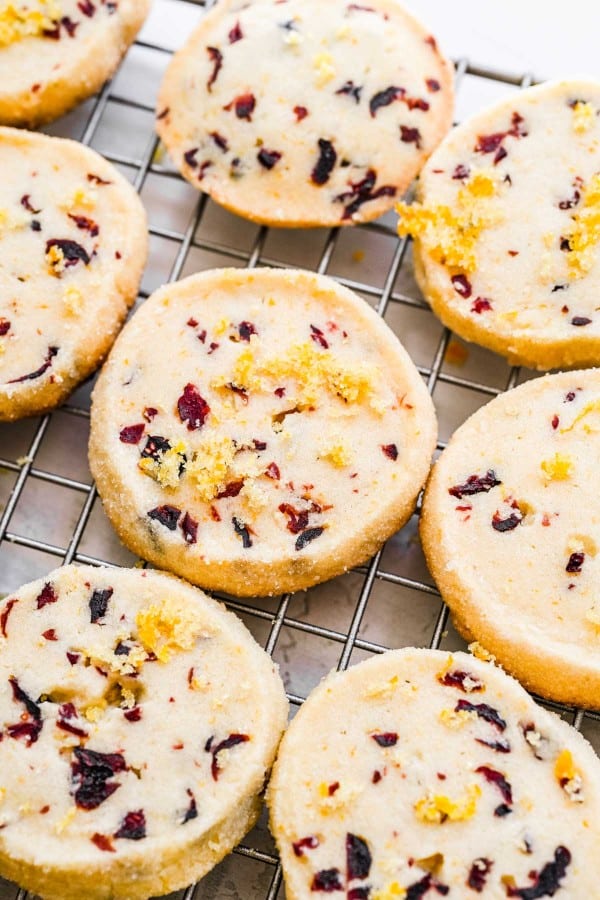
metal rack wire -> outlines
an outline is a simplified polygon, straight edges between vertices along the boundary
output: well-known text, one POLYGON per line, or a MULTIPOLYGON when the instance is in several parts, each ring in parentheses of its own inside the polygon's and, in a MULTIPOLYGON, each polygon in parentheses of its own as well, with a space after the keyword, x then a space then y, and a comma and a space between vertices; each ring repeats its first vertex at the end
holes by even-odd
MULTIPOLYGON (((48 438, 53 415, 45 415, 34 428, 25 456, 16 460, 4 457, 4 432, 0 431, 0 470, 13 475, 15 479, 0 518, 0 550, 8 559, 14 547, 28 548, 64 564, 114 565, 116 561, 98 557, 80 548, 98 498, 94 486, 84 480, 68 477, 36 462, 48 438), (15 524, 16 512, 28 486, 34 482, 78 493, 82 504, 66 546, 24 533, 15 524)), ((426 644, 437 649, 447 637, 448 611, 432 583, 402 572, 402 549, 395 549, 397 565, 388 566, 382 549, 367 565, 354 570, 359 586, 353 593, 348 628, 330 627, 293 613, 293 597, 288 594, 271 601, 241 602, 224 597, 226 604, 248 622, 261 625, 264 648, 277 658, 279 643, 284 629, 325 640, 334 650, 335 663, 340 670, 346 668, 356 656, 382 652, 390 646, 399 646, 393 633, 383 641, 372 641, 360 634, 377 582, 386 583, 391 591, 406 589, 439 605, 426 644)), ((261 264, 282 265, 281 261, 265 252, 270 229, 259 228, 249 249, 229 246, 198 234, 209 200, 201 194, 184 231, 151 224, 150 235, 177 247, 168 280, 176 280, 181 274, 191 251, 204 250, 251 268, 261 264)), ((383 317, 395 305, 422 310, 427 316, 426 322, 434 321, 422 299, 398 289, 398 281, 410 252, 408 239, 397 239, 393 226, 379 222, 361 226, 359 232, 382 234, 395 241, 389 264, 380 287, 369 281, 334 274, 340 282, 362 294, 383 317)), ((452 337, 448 329, 442 329, 429 364, 418 367, 433 397, 439 385, 476 392, 483 402, 517 384, 522 377, 519 368, 509 369, 502 386, 448 371, 443 363, 452 337)), ((235 852, 238 859, 244 857, 265 867, 259 886, 240 894, 227 891, 227 896, 242 897, 246 900, 284 900, 281 871, 275 851, 265 836, 264 825, 262 834, 255 830, 235 852)), ((158 140, 149 125, 147 142, 139 158, 118 153, 104 153, 110 160, 134 173, 133 184, 141 192, 150 175, 180 180, 180 176, 157 159, 158 140)), ((91 145, 110 104, 152 115, 153 106, 118 94, 113 78, 94 100, 78 140, 91 145)), ((464 59, 456 62, 457 89, 467 75, 512 87, 526 87, 533 82, 532 76, 493 71, 464 59)), ((333 229, 327 234, 315 271, 328 273, 340 239, 340 229, 333 229)), ((600 721, 600 714, 546 704, 569 719, 579 730, 600 721)), ((64 406, 60 415, 85 421, 90 417, 88 407, 71 401, 64 406)), ((219 897, 212 887, 207 894, 202 884, 179 893, 181 900, 219 897)), ((167 55, 171 51, 160 43, 138 40, 135 47, 167 55)), ((27 900, 27 892, 0 884, 0 897, 27 900)), ((290 690, 288 695, 292 705, 300 705, 304 698, 298 691, 290 690)), ((213 1, 176 0, 208 8, 213 1)))

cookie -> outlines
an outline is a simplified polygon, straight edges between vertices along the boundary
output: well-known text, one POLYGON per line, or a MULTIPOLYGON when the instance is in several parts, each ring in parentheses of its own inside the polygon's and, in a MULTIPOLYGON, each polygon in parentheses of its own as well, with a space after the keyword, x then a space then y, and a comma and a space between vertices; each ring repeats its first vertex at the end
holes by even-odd
POLYGON ((433 470, 423 501, 421 536, 428 565, 465 638, 475 638, 527 687, 550 699, 598 707, 600 694, 600 596, 597 586, 600 540, 600 521, 594 489, 600 441, 600 370, 590 370, 549 376, 529 382, 497 398, 474 414, 455 434, 433 470))
POLYGON ((5 4, 0 12, 0 120, 2 124, 32 127, 53 120, 96 92, 113 73, 146 18, 151 0, 16 0, 5 4))
POLYGON ((452 131, 421 172, 418 203, 400 206, 400 235, 414 235, 416 271, 422 291, 443 323, 462 337, 502 354, 512 363, 543 369, 600 364, 600 317, 595 299, 600 287, 600 82, 578 80, 547 83, 512 95, 452 131))
POLYGON ((368 559, 409 517, 428 472, 436 438, 436 422, 432 402, 414 365, 392 332, 365 302, 330 279, 304 271, 216 269, 159 289, 127 324, 98 380, 93 396, 89 461, 107 514, 124 543, 139 555, 202 586, 239 595, 272 594, 309 587, 368 559))
POLYGON ((5 175, 0 185, 0 421, 44 412, 62 403, 82 380, 95 370, 113 342, 130 305, 134 302, 146 258, 147 238, 145 211, 134 189, 116 169, 95 152, 75 142, 8 128, 0 128, 0 165, 5 175))
POLYGON ((0 745, 0 873, 48 900, 135 900, 176 890, 203 876, 244 836, 259 815, 261 792, 286 721, 287 701, 275 666, 237 618, 201 592, 172 577, 152 571, 67 566, 5 598, 0 607, 0 707, 2 738, 0 745))
POLYGON ((284 6, 277 0, 222 0, 206 16, 170 64, 161 89, 157 109, 157 129, 180 171, 195 186, 209 193, 215 201, 247 219, 277 226, 346 225, 375 219, 393 206, 451 125, 453 108, 453 69, 439 51, 434 38, 394 0, 369 0, 368 4, 349 3, 345 0, 287 0, 284 6))
POLYGON ((501 898, 586 900, 598 894, 596 865, 600 842, 594 823, 600 812, 600 764, 586 739, 552 713, 537 706, 518 683, 495 667, 467 655, 410 649, 387 653, 325 679, 303 705, 283 739, 268 793, 272 827, 282 858, 288 900, 317 900, 330 894, 352 900, 417 900, 422 897, 501 898))

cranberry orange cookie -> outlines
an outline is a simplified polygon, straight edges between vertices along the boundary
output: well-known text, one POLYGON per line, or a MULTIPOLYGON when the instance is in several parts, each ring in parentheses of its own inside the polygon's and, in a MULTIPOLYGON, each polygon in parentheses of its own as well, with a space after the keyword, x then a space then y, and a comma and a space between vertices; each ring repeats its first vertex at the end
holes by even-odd
POLYGON ((417 900, 422 897, 501 898, 586 900, 597 894, 597 860, 600 840, 595 824, 600 813, 600 762, 582 736, 555 715, 537 706, 519 684, 499 669, 461 653, 454 654, 412 649, 388 653, 326 678, 304 704, 284 737, 268 793, 272 827, 280 850, 289 900, 316 900, 330 893, 353 900, 417 900))
POLYGON ((455 434, 433 470, 424 498, 421 534, 429 567, 464 636, 476 639, 529 688, 552 699, 596 707, 600 704, 600 594, 598 583, 600 536, 600 511, 597 498, 597 462, 600 451, 600 369, 549 376, 529 382, 496 399, 474 414, 455 434))
POLYGON ((110 347, 131 303, 135 298, 146 255, 147 238, 145 213, 136 192, 117 170, 95 152, 75 142, 7 128, 0 128, 0 166, 7 175, 0 184, 0 421, 43 412, 61 403, 79 382, 92 373, 110 347))
POLYGON ((150 5, 149 0, 11 0, 2 0, 0 7, 0 122, 9 125, 34 126, 56 118, 95 92, 113 72, 143 23, 150 5))
POLYGON ((342 225, 373 219, 389 209, 406 188, 451 125, 453 106, 453 76, 451 67, 439 51, 434 38, 394 0, 370 0, 366 5, 337 0, 222 0, 205 18, 169 67, 159 96, 157 130, 186 179, 232 211, 252 220, 279 226, 342 225))
POLYGON ((454 130, 438 149, 421 174, 418 203, 400 206, 400 233, 415 236, 417 275, 423 291, 438 316, 459 335, 501 353, 511 361, 542 369, 600 364, 600 316, 597 302, 600 280, 600 82, 566 81, 535 87, 508 98, 454 130))
POLYGON ((287 270, 229 270, 205 272, 159 290, 142 306, 123 331, 99 379, 93 395, 90 462, 106 512, 125 544, 143 557, 205 587, 241 595, 268 594, 303 588, 338 574, 370 557, 408 518, 428 472, 437 432, 432 402, 416 369, 395 336, 366 303, 325 276, 287 270))
POLYGON ((101 569, 69 566, 20 589, 0 605, 0 709, 2 737, 0 744, 0 874, 51 900, 138 900, 177 889, 204 875, 244 836, 256 819, 261 806, 260 795, 286 721, 287 704, 281 682, 273 664, 236 617, 201 592, 170 576, 150 571, 101 569))

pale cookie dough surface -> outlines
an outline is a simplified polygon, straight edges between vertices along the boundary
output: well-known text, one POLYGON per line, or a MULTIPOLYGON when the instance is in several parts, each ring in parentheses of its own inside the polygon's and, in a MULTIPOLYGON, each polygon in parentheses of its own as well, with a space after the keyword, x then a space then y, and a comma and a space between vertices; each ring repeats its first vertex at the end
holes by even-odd
POLYGON ((158 572, 69 566, 55 571, 6 598, 0 606, 0 783, 0 873, 51 900, 142 898, 180 888, 205 874, 249 830, 259 812, 261 792, 286 721, 287 702, 275 666, 236 617, 201 592, 172 577, 158 572))
POLYGON ((567 81, 550 83, 515 94, 455 129, 438 148, 421 173, 418 204, 400 206, 400 234, 411 233, 416 237, 415 258, 419 282, 435 313, 461 336, 505 355, 510 361, 541 369, 595 365, 600 362, 600 316, 596 297, 600 288, 600 83, 592 81, 567 81))
POLYGON ((463 654, 411 649, 387 653, 325 679, 304 704, 284 737, 268 792, 272 828, 282 857, 288 900, 318 900, 330 895, 355 900, 414 900, 437 897, 535 900, 545 897, 584 900, 597 895, 597 861, 600 844, 596 825, 600 809, 600 764, 588 742, 556 716, 537 706, 521 687, 498 668, 463 654))
POLYGON ((139 310, 125 328, 100 377, 93 395, 90 462, 106 512, 125 544, 140 555, 203 586, 242 595, 267 594, 302 588, 340 573, 368 558, 410 515, 429 468, 436 437, 436 421, 431 400, 417 370, 395 336, 365 302, 330 279, 305 272, 261 269, 210 271, 158 290, 139 310))
POLYGON ((150 0, 0 0, 0 120, 1 124, 33 127, 56 118, 98 90, 115 69, 143 23, 150 6, 150 0))
POLYGON ((7 128, 0 128, 0 165, 4 176, 0 183, 0 419, 13 419, 45 411, 61 403, 79 382, 93 372, 110 347, 130 305, 134 302, 146 257, 147 237, 145 212, 134 189, 113 166, 95 152, 75 142, 7 128))
POLYGON ((475 413, 456 433, 434 467, 423 501, 421 533, 428 565, 465 636, 473 636, 528 687, 552 699, 598 707, 600 703, 600 602, 597 553, 600 547, 600 510, 595 486, 600 442, 600 370, 558 374, 531 381, 496 399, 475 413))
POLYGON ((453 108, 453 73, 432 36, 394 0, 373 0, 367 4, 349 3, 345 0, 288 0, 283 4, 273 0, 222 0, 205 18, 172 62, 165 77, 157 107, 157 130, 186 179, 223 205, 252 220, 283 226, 336 225, 371 220, 386 211, 406 188, 451 125, 453 108))

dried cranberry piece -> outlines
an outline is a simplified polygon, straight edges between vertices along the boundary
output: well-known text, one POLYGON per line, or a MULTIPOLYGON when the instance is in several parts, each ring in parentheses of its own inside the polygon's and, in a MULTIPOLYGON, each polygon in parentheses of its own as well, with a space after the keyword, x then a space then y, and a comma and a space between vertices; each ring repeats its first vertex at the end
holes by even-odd
POLYGON ((75 707, 73 703, 63 703, 59 709, 59 717, 56 723, 57 727, 65 731, 81 738, 86 738, 89 736, 87 731, 74 725, 70 724, 69 720, 74 719, 78 719, 78 715, 75 707))
POLYGON ((381 449, 386 456, 393 461, 396 461, 398 458, 399 452, 396 444, 392 443, 385 445, 381 445, 381 449))
POLYGON ((119 437, 121 442, 128 444, 138 444, 145 430, 145 426, 143 423, 124 427, 120 432, 119 437))
POLYGON ((396 196, 396 189, 394 186, 384 185, 374 191, 377 175, 375 169, 369 169, 363 179, 356 183, 350 183, 351 190, 343 193, 335 197, 335 201, 346 203, 345 207, 342 214, 342 220, 346 220, 352 217, 358 210, 365 203, 383 196, 396 196))
POLYGON ((99 186, 103 186, 112 184, 112 181, 102 179, 101 177, 93 173, 87 173, 86 177, 88 182, 95 184, 99 186))
POLYGON ((373 734, 371 736, 374 741, 381 747, 385 748, 395 746, 398 740, 398 734, 394 732, 387 732, 383 733, 373 734))
POLYGON ((265 476, 270 478, 274 480, 280 480, 281 475, 280 470, 278 466, 275 462, 271 462, 265 471, 265 476))
POLYGON ((164 505, 153 509, 148 512, 148 517, 159 522, 162 525, 172 531, 176 530, 177 524, 181 515, 181 510, 173 506, 168 505, 164 505))
POLYGON ((141 453, 142 458, 151 458, 157 462, 160 458, 160 454, 166 453, 171 447, 170 442, 165 438, 159 435, 150 435, 147 439, 146 444, 141 453))
POLYGON ((89 18, 92 18, 96 11, 96 8, 93 3, 89 0, 79 0, 77 5, 81 12, 89 18))
POLYGON ((296 105, 293 110, 296 117, 297 122, 301 121, 309 115, 308 109, 305 107, 300 105, 296 105))
POLYGON ((582 571, 582 567, 585 559, 585 553, 581 552, 575 552, 570 555, 566 568, 566 572, 571 573, 577 574, 582 571))
POLYGON ((42 211, 41 208, 37 209, 34 208, 30 201, 31 194, 26 194, 21 197, 20 202, 23 207, 29 212, 34 215, 38 214, 42 211))
POLYGON ((243 39, 244 35, 239 21, 237 21, 235 25, 230 29, 228 36, 230 44, 233 44, 243 39))
POLYGON ((49 604, 57 602, 58 598, 54 588, 51 583, 46 583, 36 599, 36 607, 38 610, 49 604))
POLYGON ((347 900, 369 900, 371 895, 371 891, 370 887, 366 886, 367 887, 359 887, 353 888, 348 890, 347 895, 347 900))
POLYGON ((437 92, 441 90, 441 85, 436 79, 430 78, 426 80, 426 84, 428 88, 431 92, 437 92))
POLYGON ((506 803, 510 806, 513 804, 512 789, 511 785, 502 773, 486 765, 482 765, 475 769, 476 772, 483 775, 486 780, 497 787, 506 803))
POLYGON ((476 742, 488 747, 496 752, 503 753, 507 753, 511 752, 511 748, 509 743, 507 740, 491 741, 486 740, 479 738, 475 738, 476 742))
POLYGON ((198 817, 197 805, 195 797, 192 791, 188 788, 186 792, 190 800, 188 807, 186 810, 180 823, 182 825, 198 817))
POLYGON ((572 208, 578 204, 581 197, 580 190, 579 192, 576 188, 571 198, 567 200, 560 201, 558 205, 559 209, 563 210, 567 210, 572 208))
POLYGON ((310 326, 311 332, 311 339, 318 345, 324 349, 329 349, 329 343, 325 337, 323 331, 315 325, 311 324, 310 326))
POLYGON ((492 518, 492 527, 497 531, 501 533, 513 530, 523 521, 523 516, 515 500, 510 506, 515 510, 503 519, 498 509, 494 514, 492 518))
POLYGON ((185 387, 183 393, 179 398, 177 402, 177 407, 180 418, 182 422, 187 422, 187 428, 189 432, 201 428, 210 412, 210 407, 200 394, 196 386, 189 382, 185 387))
POLYGON ((241 491, 244 485, 244 480, 239 481, 231 482, 227 485, 217 494, 217 499, 221 499, 229 497, 237 497, 241 491))
POLYGON ((464 180, 468 178, 470 174, 470 168, 462 164, 458 164, 455 168, 451 179, 458 180, 464 180))
POLYGON ((119 828, 114 835, 115 838, 121 838, 131 840, 140 840, 146 838, 146 823, 144 811, 141 808, 140 810, 128 812, 123 819, 119 828))
POLYGON ((462 274, 452 276, 451 281, 455 291, 464 299, 468 299, 472 293, 472 287, 470 282, 466 276, 462 274))
POLYGON ((507 887, 507 896, 521 898, 521 900, 535 900, 548 896, 553 896, 561 887, 560 881, 566 877, 567 869, 571 862, 572 858, 570 851, 565 846, 558 846, 555 851, 553 861, 546 863, 539 873, 531 873, 530 878, 535 881, 532 886, 524 888, 513 887, 507 887))
POLYGON ((298 841, 292 843, 292 846, 295 856, 303 858, 305 849, 314 849, 318 847, 320 843, 318 837, 311 835, 298 840, 298 841))
POLYGON ((493 863, 489 859, 480 857, 474 861, 469 872, 467 882, 467 886, 476 892, 481 893, 485 887, 487 880, 487 876, 492 869, 493 863))
POLYGON ((84 230, 89 232, 93 238, 99 234, 99 226, 91 219, 85 216, 69 214, 69 218, 73 221, 80 230, 84 230))
POLYGON ((99 619, 104 618, 107 612, 109 602, 113 594, 113 588, 110 587, 102 590, 94 590, 89 601, 89 605, 91 618, 91 623, 97 623, 99 619))
POLYGON ((9 331, 11 327, 11 322, 4 318, 0 317, 0 336, 5 336, 9 331))
POLYGON ((447 490, 450 494, 458 499, 484 492, 488 492, 493 488, 503 483, 497 479, 495 471, 490 469, 484 476, 472 475, 468 477, 465 483, 453 486, 447 490))
POLYGON ((371 117, 375 118, 378 109, 389 105, 398 99, 404 96, 406 92, 404 88, 395 86, 391 86, 376 93, 369 101, 369 108, 371 117))
POLYGON ((351 97, 355 99, 356 104, 360 104, 360 97, 363 87, 355 85, 353 81, 349 80, 339 89, 334 93, 337 95, 346 95, 351 97))
POLYGON ((143 411, 143 416, 146 422, 150 423, 158 414, 158 409, 151 407, 145 407, 143 411))
POLYGON ((24 705, 26 712, 26 719, 22 717, 20 722, 16 724, 7 726, 7 734, 14 739, 26 738, 28 747, 36 742, 43 727, 42 713, 40 708, 20 686, 16 678, 12 676, 8 679, 12 689, 13 697, 14 701, 24 705))
POLYGON ((502 145, 506 137, 511 136, 518 138, 527 137, 527 132, 522 128, 523 118, 518 112, 513 112, 511 119, 511 128, 503 132, 499 132, 488 135, 478 136, 478 141, 475 147, 475 152, 486 153, 496 153, 493 161, 495 165, 507 156, 507 151, 502 145))
POLYGON ((439 894, 445 896, 449 893, 450 888, 435 880, 431 874, 428 874, 407 888, 405 900, 419 900, 431 890, 435 890, 439 894))
POLYGON ((207 82, 207 89, 209 93, 212 92, 212 86, 216 81, 223 63, 223 55, 218 48, 207 46, 206 50, 213 65, 213 68, 210 76, 207 82))
POLYGON ((268 150, 264 148, 261 148, 257 155, 257 159, 262 166, 268 170, 272 169, 282 157, 282 153, 275 150, 268 150))
POLYGON ((128 721, 132 722, 136 722, 141 720, 142 716, 142 709, 138 706, 136 706, 131 709, 125 711, 124 716, 128 721))
POLYGON ((457 688, 467 693, 484 691, 485 685, 477 677, 467 672, 458 670, 444 672, 444 676, 438 677, 438 681, 443 685, 457 688), (470 683, 468 689, 465 686, 465 679, 469 679, 470 683))
POLYGON ((7 633, 6 629, 9 616, 13 608, 17 603, 19 598, 13 598, 8 600, 4 609, 0 617, 0 629, 2 634, 6 639, 7 633))
POLYGON ((30 380, 34 380, 42 376, 52 365, 52 361, 59 351, 59 347, 49 347, 44 362, 40 367, 40 368, 32 372, 11 380, 8 382, 9 384, 20 383, 30 380))
POLYGON ((75 758, 71 760, 72 783, 72 792, 77 806, 83 809, 90 810, 98 807, 122 785, 118 783, 108 781, 116 774, 126 770, 127 766, 122 753, 115 753, 109 754, 82 748, 77 746, 72 750, 75 758))
POLYGON ((471 312, 481 314, 482 312, 491 311, 493 308, 492 304, 489 299, 481 297, 477 297, 473 302, 471 306, 471 312))
POLYGON ((225 739, 215 746, 213 746, 213 737, 209 738, 205 746, 205 751, 211 753, 212 757, 211 770, 211 774, 214 781, 218 780, 221 770, 219 764, 218 756, 221 751, 227 750, 249 741, 250 737, 246 734, 232 733, 225 739))
POLYGON ((321 870, 315 874, 311 883, 311 891, 315 892, 319 891, 327 893, 331 893, 337 891, 342 891, 344 888, 340 878, 340 871, 336 867, 331 869, 321 870))
POLYGON ((401 141, 405 143, 414 143, 418 149, 421 149, 421 134, 418 128, 401 125, 400 127, 401 137, 401 141))
POLYGON ((111 840, 108 836, 99 833, 95 833, 90 839, 101 851, 108 852, 116 852, 111 840))
POLYGON ((198 165, 196 158, 199 148, 197 147, 191 149, 187 151, 183 154, 184 160, 188 166, 195 169, 198 165))
POLYGON ((246 321, 241 321, 237 327, 240 339, 240 340, 248 342, 250 341, 252 335, 256 335, 258 334, 257 330, 255 326, 252 322, 246 321))
POLYGON ((592 320, 590 318, 581 316, 576 316, 571 319, 571 323, 573 326, 580 327, 585 326, 591 324, 592 320))
POLYGON ((315 526, 307 529, 300 534, 295 543, 295 547, 296 551, 301 551, 310 543, 322 535, 324 531, 323 526, 315 526))
POLYGON ((283 503, 278 506, 279 511, 288 517, 287 528, 292 534, 297 534, 299 533, 308 527, 309 519, 309 510, 298 510, 290 504, 286 503, 283 503))
POLYGON ((238 96, 223 108, 227 111, 229 111, 233 108, 237 117, 237 118, 252 121, 252 115, 255 109, 256 103, 256 98, 251 92, 238 96))
POLYGON ((252 547, 253 543, 247 526, 235 516, 231 518, 235 533, 241 538, 243 548, 246 549, 252 547))
POLYGON ((186 511, 180 527, 181 527, 186 543, 191 545, 197 543, 197 534, 199 523, 186 511))
POLYGON ((71 666, 76 665, 80 658, 80 655, 81 654, 69 651, 66 651, 66 655, 71 666))
POLYGON ((351 833, 347 833, 346 838, 346 873, 348 881, 355 879, 366 879, 369 875, 372 863, 372 856, 368 844, 363 838, 351 833))
POLYGON ((337 161, 337 153, 331 141, 321 138, 318 140, 319 152, 319 156, 311 174, 311 179, 313 183, 320 186, 325 184, 329 179, 337 161))
POLYGON ((455 708, 456 712, 462 711, 475 712, 478 717, 491 724, 500 731, 504 731, 507 726, 506 722, 500 715, 497 710, 487 704, 473 704, 466 700, 460 699, 455 708))
POLYGON ((75 266, 80 260, 87 266, 90 262, 90 258, 85 248, 75 241, 68 239, 51 239, 46 242, 46 254, 55 246, 63 253, 65 267, 75 266))

